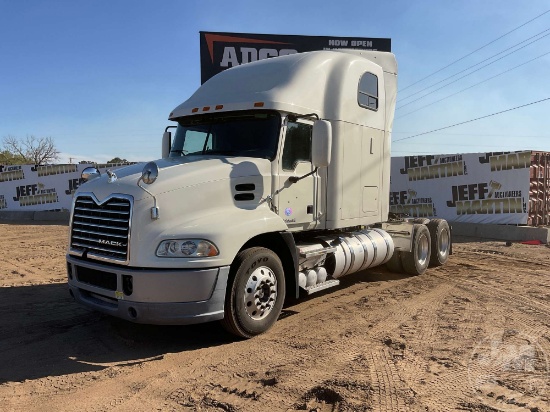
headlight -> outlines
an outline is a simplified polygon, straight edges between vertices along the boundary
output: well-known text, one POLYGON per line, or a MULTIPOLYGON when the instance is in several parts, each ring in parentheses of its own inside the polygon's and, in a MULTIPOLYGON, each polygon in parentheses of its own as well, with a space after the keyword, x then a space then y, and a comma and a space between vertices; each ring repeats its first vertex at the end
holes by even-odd
POLYGON ((210 257, 219 255, 219 252, 216 246, 212 243, 206 240, 200 239, 183 239, 181 240, 166 240, 161 242, 158 247, 156 253, 157 257, 210 257))

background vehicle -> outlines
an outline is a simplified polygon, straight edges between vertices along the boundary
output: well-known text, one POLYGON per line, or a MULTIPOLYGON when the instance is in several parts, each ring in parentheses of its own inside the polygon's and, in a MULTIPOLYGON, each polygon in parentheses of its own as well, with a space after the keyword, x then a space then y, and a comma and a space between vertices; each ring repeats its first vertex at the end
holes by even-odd
POLYGON ((451 238, 448 224, 443 219, 408 221, 389 215, 390 143, 396 97, 397 65, 392 53, 347 50, 303 53, 254 62, 226 70, 207 81, 185 102, 171 112, 169 119, 177 123, 174 137, 168 127, 162 142, 162 159, 144 165, 134 165, 100 177, 95 170, 86 170, 83 177, 88 180, 75 194, 71 220, 71 235, 67 258, 70 291, 79 304, 139 323, 182 324, 220 320, 229 331, 244 338, 264 332, 277 320, 286 296, 298 296, 300 288, 311 293, 337 285, 341 276, 386 263, 391 270, 422 275, 429 265, 444 265, 450 252, 451 238))

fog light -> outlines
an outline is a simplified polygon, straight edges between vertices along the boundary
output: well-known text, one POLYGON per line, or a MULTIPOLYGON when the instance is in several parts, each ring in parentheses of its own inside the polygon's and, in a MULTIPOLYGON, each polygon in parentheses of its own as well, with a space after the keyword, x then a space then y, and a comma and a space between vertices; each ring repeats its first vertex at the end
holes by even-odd
POLYGON ((137 312, 135 308, 131 307, 129 309, 128 307, 128 312, 129 316, 133 319, 136 319, 137 317, 137 312))

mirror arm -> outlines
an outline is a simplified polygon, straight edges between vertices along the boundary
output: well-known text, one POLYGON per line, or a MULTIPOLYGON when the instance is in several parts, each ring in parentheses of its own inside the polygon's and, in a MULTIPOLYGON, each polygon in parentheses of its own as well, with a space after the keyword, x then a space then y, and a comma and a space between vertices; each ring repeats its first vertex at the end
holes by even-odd
POLYGON ((307 174, 300 177, 296 176, 290 176, 288 180, 292 183, 295 183, 307 177, 316 173, 318 169, 317 166, 313 171, 307 174))

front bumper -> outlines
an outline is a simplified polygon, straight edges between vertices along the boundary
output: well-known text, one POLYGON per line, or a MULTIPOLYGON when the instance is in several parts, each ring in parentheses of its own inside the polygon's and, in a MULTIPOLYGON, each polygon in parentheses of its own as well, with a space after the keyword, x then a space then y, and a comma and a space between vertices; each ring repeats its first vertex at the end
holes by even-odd
POLYGON ((229 266, 199 270, 165 269, 140 269, 107 265, 83 260, 67 255, 68 282, 71 295, 80 304, 94 310, 137 323, 167 325, 180 325, 207 322, 222 319, 224 315, 224 306, 229 266))

